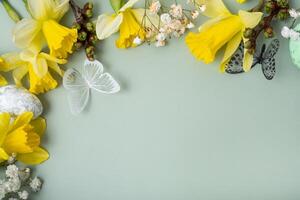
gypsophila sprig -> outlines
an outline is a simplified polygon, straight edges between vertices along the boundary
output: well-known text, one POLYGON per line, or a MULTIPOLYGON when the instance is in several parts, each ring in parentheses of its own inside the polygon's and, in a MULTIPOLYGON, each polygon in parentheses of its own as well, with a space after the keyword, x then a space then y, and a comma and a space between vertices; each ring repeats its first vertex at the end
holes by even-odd
POLYGON ((14 163, 9 163, 16 160, 12 157, 8 160, 6 167, 5 174, 5 178, 0 180, 0 199, 18 199, 25 200, 29 199, 30 194, 34 192, 39 192, 41 189, 42 185, 42 181, 40 178, 36 177, 32 178, 31 176, 32 174, 30 168, 20 168, 14 163))
MULTIPOLYGON (((189 8, 184 8, 183 4, 178 4, 176 1, 172 4, 168 6, 164 5, 161 1, 157 0, 149 1, 151 0, 145 0, 145 10, 148 9, 150 10, 150 14, 156 14, 160 17, 160 22, 158 26, 152 25, 154 26, 146 28, 145 23, 146 19, 150 19, 145 11, 144 16, 142 22, 142 27, 146 33, 145 42, 149 43, 155 43, 155 47, 161 47, 165 46, 168 40, 172 38, 178 38, 182 36, 186 31, 195 27, 194 22, 198 17, 200 13, 205 10, 205 6, 199 4, 194 1, 187 1, 187 4, 189 4, 189 8)), ((139 38, 135 39, 137 45, 141 44, 139 38)))

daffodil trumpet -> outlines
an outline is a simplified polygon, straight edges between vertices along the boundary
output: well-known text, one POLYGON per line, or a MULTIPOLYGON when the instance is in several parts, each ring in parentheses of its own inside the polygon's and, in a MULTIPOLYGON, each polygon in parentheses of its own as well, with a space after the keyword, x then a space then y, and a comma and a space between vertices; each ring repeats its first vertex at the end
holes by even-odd
MULTIPOLYGON (((199 28, 199 33, 189 33, 186 39, 186 43, 194 56, 198 59, 206 63, 210 63, 214 61, 216 53, 226 44, 225 52, 220 66, 220 71, 224 72, 226 68, 226 65, 242 41, 246 42, 248 40, 243 37, 243 33, 246 28, 254 28, 260 21, 263 13, 259 12, 249 12, 240 10, 237 15, 233 14, 227 9, 222 0, 211 0, 206 3, 207 9, 203 14, 211 18, 199 28)), ((244 54, 243 67, 244 71, 250 71, 253 61, 253 55, 245 49, 244 54)), ((201 3, 206 0, 197 0, 201 3)))
POLYGON ((100 15, 97 20, 96 29, 98 39, 102 40, 107 38, 113 34, 119 31, 120 33, 119 39, 116 42, 116 46, 119 48, 125 48, 134 47, 138 46, 134 42, 135 38, 139 38, 142 41, 144 41, 146 36, 145 28, 153 28, 153 24, 158 25, 159 21, 159 17, 156 15, 147 15, 148 10, 144 9, 133 9, 134 4, 140 0, 130 0, 121 7, 122 3, 111 3, 116 13, 110 15, 106 14, 100 15), (147 17, 144 17, 146 13, 147 17))
POLYGON ((77 30, 68 28, 59 24, 59 21, 69 9, 69 0, 38 0, 40 1, 32 0, 27 0, 28 8, 31 14, 32 18, 23 19, 17 23, 13 30, 13 40, 16 45, 21 48, 41 49, 47 44, 50 50, 51 55, 57 58, 66 58, 70 52, 72 54, 72 48, 77 39, 77 30))
POLYGON ((41 142, 41 138, 43 137, 46 127, 46 121, 42 118, 38 118, 33 121, 33 113, 29 112, 26 112, 15 118, 14 118, 7 113, 1 113, 0 116, 0 163, 8 160, 10 156, 15 155, 17 160, 22 162, 26 164, 34 165, 39 164, 45 161, 49 158, 48 152, 40 146, 41 142))

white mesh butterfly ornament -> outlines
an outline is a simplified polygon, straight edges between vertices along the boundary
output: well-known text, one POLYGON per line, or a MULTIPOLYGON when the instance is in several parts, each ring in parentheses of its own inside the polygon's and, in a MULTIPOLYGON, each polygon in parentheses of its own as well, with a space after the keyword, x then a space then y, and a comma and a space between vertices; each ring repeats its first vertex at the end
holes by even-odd
POLYGON ((68 90, 68 99, 70 107, 72 114, 76 115, 82 112, 86 106, 89 100, 90 95, 90 91, 93 90, 97 91, 101 93, 110 94, 116 93, 120 91, 120 86, 114 78, 108 73, 103 73, 103 66, 98 60, 92 61, 86 60, 82 69, 82 73, 73 68, 68 69, 65 73, 63 79, 63 83, 64 87, 68 90))

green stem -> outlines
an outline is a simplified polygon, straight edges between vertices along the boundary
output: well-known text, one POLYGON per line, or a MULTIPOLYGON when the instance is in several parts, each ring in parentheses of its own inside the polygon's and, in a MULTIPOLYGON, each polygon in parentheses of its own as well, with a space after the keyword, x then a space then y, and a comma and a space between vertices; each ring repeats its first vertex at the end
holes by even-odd
POLYGON ((31 14, 28 4, 28 1, 27 0, 23 0, 23 2, 25 5, 26 9, 29 14, 31 14))
POLYGON ((17 22, 21 20, 21 18, 17 12, 8 1, 9 0, 1 0, 1 2, 7 13, 11 19, 15 22, 17 22))

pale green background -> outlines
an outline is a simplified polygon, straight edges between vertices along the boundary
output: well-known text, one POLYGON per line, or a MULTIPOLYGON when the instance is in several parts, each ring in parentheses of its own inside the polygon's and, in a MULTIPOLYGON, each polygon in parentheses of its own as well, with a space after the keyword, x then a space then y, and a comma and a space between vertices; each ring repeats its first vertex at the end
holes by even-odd
MULTIPOLYGON (((35 199, 44 200, 86 199, 119 200, 282 200, 298 200, 300 196, 300 110, 299 106, 300 96, 300 71, 292 65, 288 52, 288 41, 283 42, 278 57, 277 75, 273 81, 267 81, 258 67, 247 74, 232 76, 218 73, 217 63, 205 65, 197 61, 192 57, 184 43, 184 39, 174 40, 165 48, 158 48, 146 46, 128 50, 119 50, 113 45, 117 35, 99 44, 98 58, 104 63, 106 71, 110 72, 121 84, 122 90, 119 94, 110 96, 94 92, 87 110, 79 116, 75 117, 70 114, 66 97, 66 91, 61 87, 41 97, 46 109, 44 115, 47 119, 48 125, 47 136, 44 143, 51 155, 50 160, 38 167, 37 171, 46 181, 43 190, 35 199)), ((1 53, 16 50, 11 41, 11 31, 12 25, 1 8, 1 30, 0 35, 1 53)), ((81 53, 71 57, 68 67, 81 67, 85 56, 81 53)), ((111 11, 108 1, 95 0, 97 12, 111 11)), ((231 7, 238 6, 233 0, 226 0, 231 7)), ((14 0, 15 5, 21 2, 14 0)), ((244 8, 250 8, 248 3, 244 8)))

